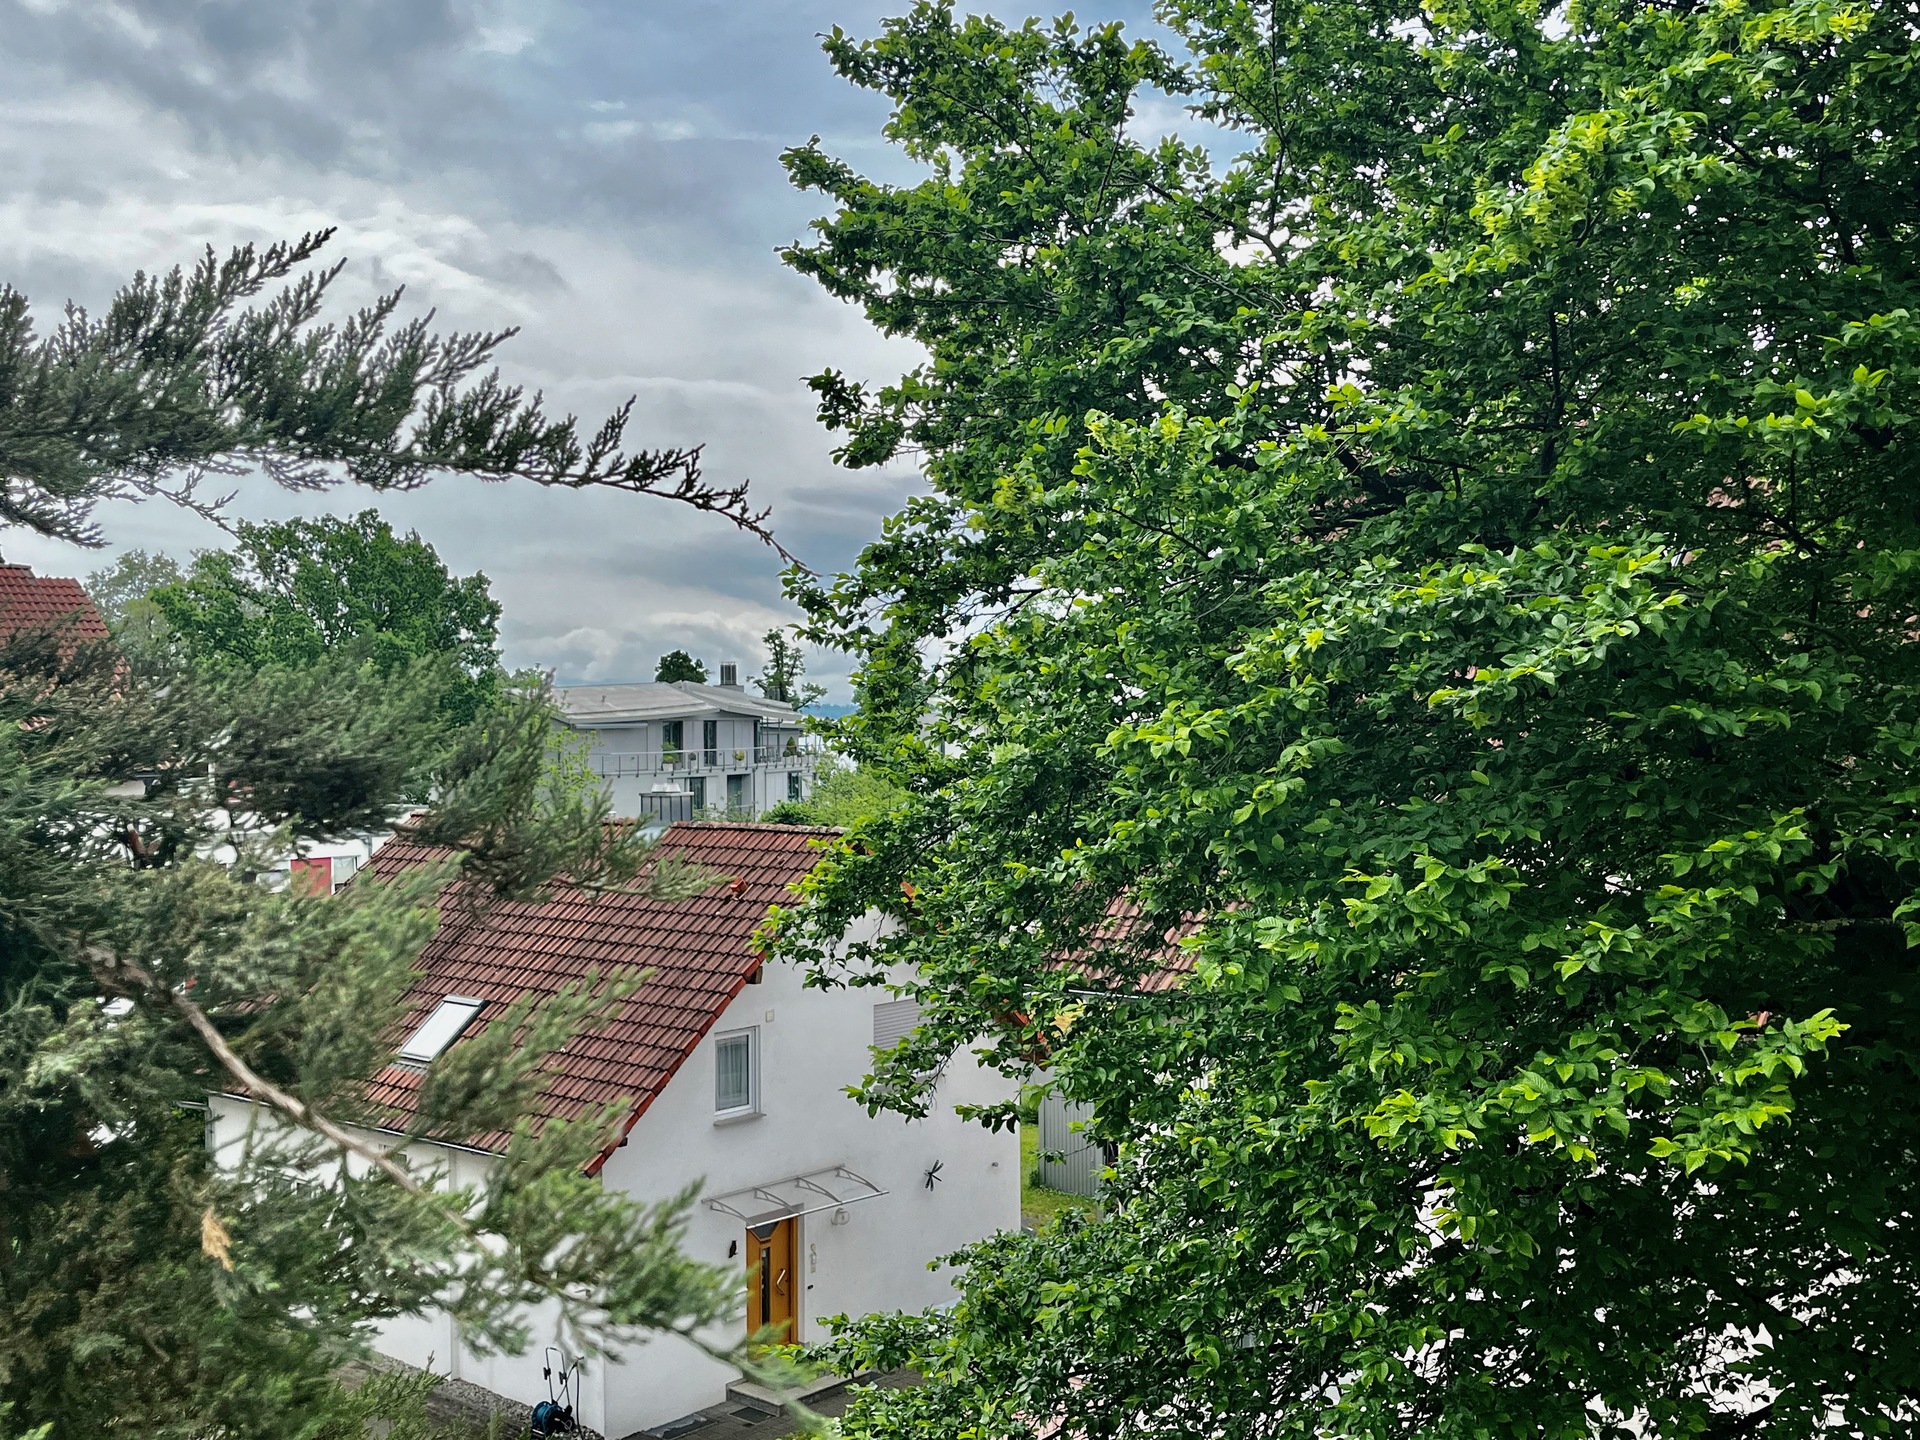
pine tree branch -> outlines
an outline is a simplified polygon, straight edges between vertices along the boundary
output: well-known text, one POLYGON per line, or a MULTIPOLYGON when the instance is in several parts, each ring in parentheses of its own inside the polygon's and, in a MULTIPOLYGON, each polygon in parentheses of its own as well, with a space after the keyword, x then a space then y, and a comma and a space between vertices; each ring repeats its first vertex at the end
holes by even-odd
POLYGON ((206 1014, 182 989, 165 985, 143 967, 95 949, 89 957, 96 975, 106 981, 130 980, 173 1010, 198 1034, 224 1068, 255 1098, 286 1115, 300 1126, 324 1137, 344 1152, 361 1157, 411 1194, 426 1195, 428 1189, 384 1150, 361 1141, 317 1111, 257 1073, 238 1055, 206 1014))
MULTIPOLYGON (((143 967, 95 947, 88 952, 90 967, 102 982, 119 989, 129 981, 182 1017, 246 1093, 338 1147, 344 1153, 361 1157, 413 1196, 430 1197, 434 1192, 392 1158, 391 1153, 356 1139, 351 1133, 259 1074, 234 1050, 203 1009, 178 988, 168 986, 143 967)), ((705 1319, 668 1326, 672 1333, 718 1363, 738 1368, 778 1392, 789 1414, 806 1426, 818 1418, 798 1400, 791 1370, 772 1356, 767 1362, 751 1354, 744 1343, 731 1347, 715 1345, 701 1334, 705 1319)), ((592 1306, 595 1297, 575 1292, 537 1267, 524 1273, 526 1278, 558 1300, 592 1306)), ((444 1216, 470 1244, 481 1245, 483 1236, 467 1214, 450 1207, 444 1216)))
POLYGON ((192 270, 133 278, 98 318, 71 304, 54 332, 37 339, 27 297, 0 285, 0 527, 15 526, 86 545, 102 543, 92 515, 104 500, 163 498, 221 525, 227 500, 197 497, 201 479, 259 468, 284 489, 318 491, 350 480, 376 491, 409 490, 454 472, 566 489, 608 489, 671 500, 719 517, 769 546, 789 565, 801 565, 769 529, 770 510, 751 503, 747 483, 713 484, 701 474, 702 447, 625 448, 632 397, 592 429, 484 368, 514 331, 435 333, 429 317, 394 323, 401 292, 394 290, 336 324, 320 320, 341 263, 297 273, 333 236, 329 229, 263 249, 240 247, 223 260, 209 250, 192 270), (247 309, 242 304, 278 282, 282 288, 247 309))

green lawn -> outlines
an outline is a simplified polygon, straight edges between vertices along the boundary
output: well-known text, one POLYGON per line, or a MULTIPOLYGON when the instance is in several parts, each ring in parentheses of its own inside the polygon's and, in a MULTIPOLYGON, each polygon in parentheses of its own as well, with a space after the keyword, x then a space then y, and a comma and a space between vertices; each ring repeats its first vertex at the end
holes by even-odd
POLYGON ((1021 1205, 1023 1220, 1035 1229, 1041 1229, 1064 1211, 1091 1211, 1097 1207, 1097 1202, 1091 1198, 1065 1193, 1039 1184, 1037 1180, 1039 1147, 1038 1125, 1022 1122, 1020 1129, 1021 1205))

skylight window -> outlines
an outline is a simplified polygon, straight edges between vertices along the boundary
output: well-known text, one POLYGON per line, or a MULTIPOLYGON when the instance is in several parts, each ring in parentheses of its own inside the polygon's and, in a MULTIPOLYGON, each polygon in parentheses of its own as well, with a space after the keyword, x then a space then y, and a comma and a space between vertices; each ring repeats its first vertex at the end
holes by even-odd
POLYGON ((399 1050, 398 1057, 401 1061, 423 1066, 429 1064, 461 1036, 484 1005, 484 1001, 451 995, 442 1001, 399 1050))

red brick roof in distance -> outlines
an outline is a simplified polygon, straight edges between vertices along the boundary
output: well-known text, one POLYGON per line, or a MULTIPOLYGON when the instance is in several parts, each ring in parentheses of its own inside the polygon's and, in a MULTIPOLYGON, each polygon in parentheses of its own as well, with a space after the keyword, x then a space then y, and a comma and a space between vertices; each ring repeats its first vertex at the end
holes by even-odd
POLYGON ((103 618, 77 579, 35 576, 28 566, 0 563, 0 640, 23 631, 71 629, 73 641, 81 643, 107 639, 109 633, 103 618))
POLYGON ((1084 946, 1060 952, 1058 962, 1076 968, 1087 981, 1102 987, 1137 993, 1162 993, 1180 987, 1192 973, 1196 954, 1181 943, 1198 932, 1205 920, 1200 915, 1188 915, 1180 924, 1156 933, 1148 928, 1149 922, 1137 901, 1123 894, 1110 900, 1103 919, 1093 927, 1084 946), (1119 969, 1100 963, 1100 956, 1115 951, 1125 952, 1128 961, 1119 969))
POLYGON ((1146 921, 1137 903, 1125 897, 1117 897, 1109 906, 1107 927, 1100 938, 1108 943, 1123 944, 1157 963, 1153 970, 1141 975, 1134 988, 1147 993, 1159 993, 1178 988, 1192 973, 1196 954, 1181 943, 1199 931, 1204 921, 1198 916, 1190 916, 1180 925, 1156 934, 1145 931, 1146 921))
MULTIPOLYGON (((689 901, 660 902, 628 894, 596 894, 559 886, 546 902, 505 902, 470 914, 451 904, 443 910, 441 927, 420 958, 422 977, 405 998, 396 1047, 449 995, 487 1001, 469 1036, 523 995, 549 996, 593 969, 643 968, 652 972, 609 1025, 595 1034, 581 1034, 545 1064, 550 1077, 537 1109, 547 1118, 575 1118, 613 1102, 629 1106, 628 1129, 663 1089, 744 985, 758 962, 748 943, 771 904, 784 900, 820 858, 819 841, 838 832, 801 827, 745 824, 679 823, 665 832, 659 854, 676 855, 725 878, 689 901)), ((423 1073, 393 1065, 376 1074, 368 1097, 377 1105, 405 1118, 415 1114, 423 1073)), ((382 845, 371 865, 375 876, 388 877, 445 853, 410 841, 403 834, 382 845)), ((465 1142, 487 1150, 503 1149, 507 1136, 494 1133, 465 1142)))

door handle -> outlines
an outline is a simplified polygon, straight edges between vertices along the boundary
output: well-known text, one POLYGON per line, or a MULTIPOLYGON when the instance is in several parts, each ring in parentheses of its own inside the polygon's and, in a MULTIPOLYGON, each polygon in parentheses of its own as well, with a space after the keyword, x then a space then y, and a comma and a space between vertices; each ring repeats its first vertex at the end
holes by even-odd
POLYGON ((780 1271, 775 1288, 783 1296, 787 1294, 787 1279, 789 1272, 788 1268, 784 1268, 780 1271))

